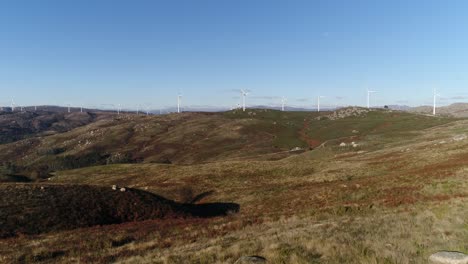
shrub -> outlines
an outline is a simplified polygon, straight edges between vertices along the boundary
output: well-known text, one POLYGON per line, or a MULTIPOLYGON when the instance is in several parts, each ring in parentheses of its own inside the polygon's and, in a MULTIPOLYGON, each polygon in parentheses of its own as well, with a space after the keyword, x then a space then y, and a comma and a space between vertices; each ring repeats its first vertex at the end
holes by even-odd
POLYGON ((109 155, 103 155, 97 152, 93 152, 80 156, 76 156, 72 155, 55 157, 55 161, 51 162, 50 168, 53 170, 60 170, 73 169, 85 167, 90 166, 102 165, 106 164, 106 161, 109 155))
POLYGON ((111 164, 129 163, 133 163, 136 161, 134 161, 129 153, 123 153, 125 154, 119 153, 114 153, 116 154, 111 154, 106 160, 106 164, 110 165, 111 164))
POLYGON ((62 153, 66 151, 66 149, 64 148, 50 148, 48 149, 40 149, 36 152, 40 155, 57 155, 62 153))

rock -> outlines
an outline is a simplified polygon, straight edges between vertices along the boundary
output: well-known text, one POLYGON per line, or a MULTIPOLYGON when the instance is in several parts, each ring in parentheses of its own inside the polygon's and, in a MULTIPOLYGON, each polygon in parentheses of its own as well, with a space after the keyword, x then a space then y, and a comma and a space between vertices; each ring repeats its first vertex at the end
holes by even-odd
POLYGON ((290 152, 300 151, 304 150, 303 149, 299 147, 296 147, 292 149, 291 148, 290 152))
POLYGON ((258 256, 244 256, 240 258, 234 263, 237 264, 257 264, 266 263, 266 259, 264 257, 258 256))
POLYGON ((352 133, 356 134, 360 132, 356 130, 352 130, 352 133))
POLYGON ((117 185, 112 185, 112 190, 117 190, 117 185))
POLYGON ((464 134, 459 135, 455 136, 453 138, 454 141, 459 141, 464 140, 468 137, 464 134))
POLYGON ((441 251, 431 255, 429 258, 429 263, 438 264, 468 264, 468 255, 465 254, 460 252, 441 251))
POLYGON ((127 189, 123 187, 121 188, 120 189, 121 192, 125 192, 126 190, 127 189))
POLYGON ((346 147, 348 145, 344 142, 343 142, 338 146, 342 147, 346 147))

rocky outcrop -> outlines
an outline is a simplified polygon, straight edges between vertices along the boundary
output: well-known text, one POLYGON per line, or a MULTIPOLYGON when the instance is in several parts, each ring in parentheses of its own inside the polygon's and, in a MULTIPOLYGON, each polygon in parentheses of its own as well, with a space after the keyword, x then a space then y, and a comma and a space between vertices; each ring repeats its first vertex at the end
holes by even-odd
POLYGON ((465 254, 460 252, 443 251, 432 254, 429 258, 429 263, 436 264, 468 264, 468 255, 465 254))

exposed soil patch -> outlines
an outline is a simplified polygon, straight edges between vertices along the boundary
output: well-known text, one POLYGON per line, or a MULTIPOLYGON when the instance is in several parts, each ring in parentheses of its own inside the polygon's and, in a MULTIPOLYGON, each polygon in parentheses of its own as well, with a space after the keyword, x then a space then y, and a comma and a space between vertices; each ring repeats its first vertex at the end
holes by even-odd
POLYGON ((307 130, 309 127, 310 120, 306 119, 303 124, 303 126, 301 130, 299 132, 300 139, 306 142, 310 148, 316 148, 316 147, 320 146, 321 142, 317 140, 310 138, 307 133, 307 130))

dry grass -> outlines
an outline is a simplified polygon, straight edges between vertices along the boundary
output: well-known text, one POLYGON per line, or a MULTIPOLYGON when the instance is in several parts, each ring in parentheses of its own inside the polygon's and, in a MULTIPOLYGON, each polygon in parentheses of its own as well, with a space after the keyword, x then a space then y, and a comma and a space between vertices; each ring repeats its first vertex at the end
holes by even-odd
POLYGON ((337 147, 340 142, 331 142, 324 147, 276 161, 227 161, 192 165, 132 164, 101 166, 58 172, 50 182, 132 186, 154 192, 175 200, 183 198, 177 190, 189 186, 193 189, 192 193, 215 192, 203 198, 204 202, 221 201, 238 203, 242 207, 238 214, 211 219, 197 219, 167 223, 155 220, 136 223, 91 228, 0 240, 1 254, 6 262, 21 260, 42 260, 50 262, 84 262, 105 263, 117 261, 124 263, 232 263, 241 255, 263 255, 272 263, 425 263, 429 254, 438 250, 457 250, 467 252, 468 187, 466 149, 468 141, 452 141, 453 136, 464 132, 468 127, 468 121, 458 121, 441 127, 415 132, 413 137, 383 140, 380 136, 371 135, 359 138, 360 150, 337 147))

